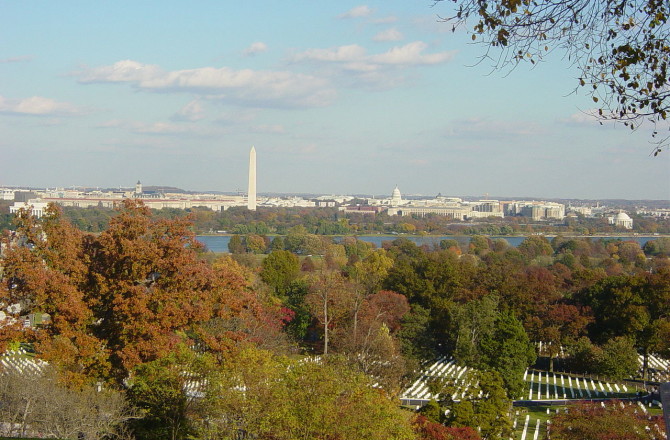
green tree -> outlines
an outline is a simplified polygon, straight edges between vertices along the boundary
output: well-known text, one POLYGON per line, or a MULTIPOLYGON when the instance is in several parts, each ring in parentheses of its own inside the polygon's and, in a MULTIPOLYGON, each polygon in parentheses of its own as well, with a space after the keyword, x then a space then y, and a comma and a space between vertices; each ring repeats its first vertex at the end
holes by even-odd
POLYGON ((245 240, 246 242, 246 247, 249 252, 255 254, 261 254, 265 252, 267 248, 267 244, 264 237, 255 234, 251 234, 246 236, 245 240))
POLYGON ((297 254, 301 254, 306 253, 307 239, 308 233, 306 228, 301 225, 290 228, 284 240, 286 250, 290 251, 297 254))
POLYGON ((208 406, 212 411, 208 420, 211 429, 216 428, 216 438, 232 438, 242 432, 252 438, 276 440, 331 438, 336 439, 393 439, 402 440, 415 438, 410 425, 408 414, 399 408, 397 404, 372 386, 372 379, 353 370, 341 358, 329 357, 316 360, 307 358, 300 361, 292 361, 253 349, 246 349, 222 370, 220 385, 208 398, 208 406))
POLYGON ((412 304, 409 312, 403 317, 401 327, 396 336, 401 346, 401 351, 405 358, 413 361, 417 364, 421 361, 435 357, 435 352, 436 344, 433 333, 430 328, 430 311, 418 304, 412 304))
POLYGON ((572 345, 568 349, 567 368, 571 371, 581 373, 597 373, 602 355, 602 349, 594 344, 586 337, 582 337, 572 345))
POLYGON ((638 370, 639 364, 637 352, 631 339, 623 337, 618 337, 610 340, 602 346, 602 354, 597 364, 598 372, 614 380, 623 380, 635 376, 638 370))
POLYGON ((470 251, 476 255, 480 255, 488 251, 490 247, 489 239, 483 236, 479 235, 473 235, 470 240, 469 247, 470 251))
POLYGON ((229 252, 233 254, 240 254, 245 253, 246 249, 241 236, 236 234, 231 236, 228 245, 229 252))
POLYGON ((139 439, 164 438, 174 440, 183 439, 196 432, 192 422, 196 417, 195 412, 199 403, 197 399, 202 397, 205 384, 213 379, 210 373, 214 366, 207 355, 197 355, 184 346, 181 347, 162 358, 139 365, 134 369, 128 392, 129 399, 143 412, 143 416, 132 423, 133 430, 139 439))
POLYGON ((284 240, 281 236, 277 236, 272 239, 270 246, 270 251, 283 250, 284 250, 285 245, 284 240))
POLYGON ((294 280, 289 286, 285 294, 286 297, 285 304, 293 313, 292 318, 285 327, 288 334, 297 340, 303 340, 307 335, 308 329, 314 318, 310 311, 305 299, 309 291, 309 285, 307 281, 303 279, 294 280))
POLYGON ((494 371, 480 371, 471 374, 468 379, 472 385, 468 390, 467 396, 459 402, 450 405, 451 409, 447 422, 448 426, 461 427, 468 426, 477 429, 484 439, 506 439, 512 434, 512 424, 510 418, 511 402, 508 398, 501 375, 494 371))
POLYGON ((273 287, 278 294, 282 295, 286 294, 291 284, 298 276, 300 272, 300 265, 299 258, 291 252, 283 250, 275 250, 266 257, 263 261, 260 275, 262 280, 269 285, 273 287))
POLYGON ((457 307, 453 314, 457 337, 455 345, 454 357, 460 362, 466 365, 476 368, 484 368, 485 364, 482 351, 482 342, 485 338, 490 337, 494 331, 496 321, 499 316, 499 298, 494 295, 489 295, 480 299, 469 302, 457 307))
POLYGON ((463 427, 467 426, 472 427, 476 425, 475 416, 475 410, 472 401, 464 399, 459 402, 453 404, 451 417, 449 423, 452 426, 459 427, 463 427))
POLYGON ((549 241, 543 236, 528 236, 518 247, 518 249, 529 261, 539 256, 548 256, 553 254, 553 249, 549 241))
POLYGON ((588 327, 591 338, 596 342, 603 343, 618 336, 624 336, 632 339, 638 351, 643 357, 643 377, 646 377, 649 354, 666 346, 665 341, 660 336, 670 313, 670 271, 666 268, 654 274, 625 275, 606 277, 581 293, 581 300, 593 310, 595 321, 588 327))
POLYGON ((643 247, 644 253, 648 255, 653 256, 661 255, 670 256, 670 237, 660 237, 660 238, 652 240, 647 241, 643 247))
POLYGON ((493 333, 484 335, 481 344, 481 349, 483 356, 483 361, 490 369, 499 373, 510 396, 515 398, 520 397, 523 389, 523 374, 527 367, 536 361, 535 349, 529 339, 520 321, 508 312, 502 312, 496 320, 493 333))
POLYGON ((442 409, 437 401, 432 398, 430 401, 420 408, 418 412, 430 420, 437 423, 443 423, 445 418, 443 409, 442 409))

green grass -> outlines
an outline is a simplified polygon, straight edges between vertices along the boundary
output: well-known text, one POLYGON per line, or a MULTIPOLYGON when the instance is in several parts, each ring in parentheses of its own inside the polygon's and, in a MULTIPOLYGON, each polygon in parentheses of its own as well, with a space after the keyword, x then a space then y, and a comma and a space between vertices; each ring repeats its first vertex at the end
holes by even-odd
POLYGON ((535 428, 538 420, 540 420, 540 433, 537 439, 543 439, 546 433, 547 421, 556 414, 556 410, 561 410, 564 406, 559 406, 537 405, 539 406, 517 407, 512 408, 514 412, 518 411, 520 415, 517 416, 517 425, 514 431, 512 438, 516 440, 520 440, 523 432, 526 415, 530 415, 526 439, 527 440, 532 440, 534 437, 535 428), (550 414, 547 414, 547 409, 550 409, 550 414))

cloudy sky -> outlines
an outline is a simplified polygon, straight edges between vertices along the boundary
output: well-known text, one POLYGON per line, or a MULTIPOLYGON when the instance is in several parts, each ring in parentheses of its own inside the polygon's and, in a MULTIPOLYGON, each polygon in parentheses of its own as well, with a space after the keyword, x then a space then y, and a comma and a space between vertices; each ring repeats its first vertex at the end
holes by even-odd
POLYGON ((648 126, 632 133, 623 126, 601 125, 589 117, 591 97, 575 91, 577 72, 558 55, 537 67, 521 66, 511 72, 496 72, 489 61, 478 62, 484 49, 437 18, 450 15, 447 3, 433 6, 431 0, 389 0, 369 2, 260 1, 70 1, 48 2, 27 0, 0 4, 0 186, 131 186, 139 179, 146 185, 170 185, 192 190, 234 191, 246 187, 248 151, 253 144, 258 152, 258 191, 287 192, 390 194, 396 183, 405 194, 585 198, 670 199, 670 150, 653 158, 648 126))

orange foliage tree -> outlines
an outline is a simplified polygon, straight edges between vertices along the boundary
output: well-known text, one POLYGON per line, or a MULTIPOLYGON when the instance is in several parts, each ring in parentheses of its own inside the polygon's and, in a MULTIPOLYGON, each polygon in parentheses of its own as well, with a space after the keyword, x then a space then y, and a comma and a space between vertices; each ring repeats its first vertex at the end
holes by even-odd
POLYGON ((280 318, 279 312, 267 308, 253 293, 242 269, 231 261, 211 265, 199 258, 198 251, 201 246, 196 240, 188 220, 154 220, 149 209, 139 201, 127 200, 106 231, 97 236, 83 234, 62 219, 58 207, 50 206, 44 219, 40 222, 23 212, 18 216, 16 236, 2 258, 3 273, 0 300, 4 305, 21 304, 21 310, 13 313, 20 316, 36 312, 48 313, 52 320, 40 329, 21 329, 18 325, 2 327, 1 336, 4 342, 20 340, 34 343, 39 356, 56 365, 73 378, 107 379, 120 383, 136 365, 163 357, 181 342, 222 354, 252 333, 259 339, 258 328, 276 332, 281 326, 273 323, 280 318))

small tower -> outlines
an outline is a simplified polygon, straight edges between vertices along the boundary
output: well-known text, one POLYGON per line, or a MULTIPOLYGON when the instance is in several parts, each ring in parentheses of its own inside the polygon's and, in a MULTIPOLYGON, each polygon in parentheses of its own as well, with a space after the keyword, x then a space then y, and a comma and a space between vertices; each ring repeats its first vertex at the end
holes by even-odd
POLYGON ((136 186, 135 184, 135 196, 139 196, 143 193, 142 184, 138 179, 136 186))

